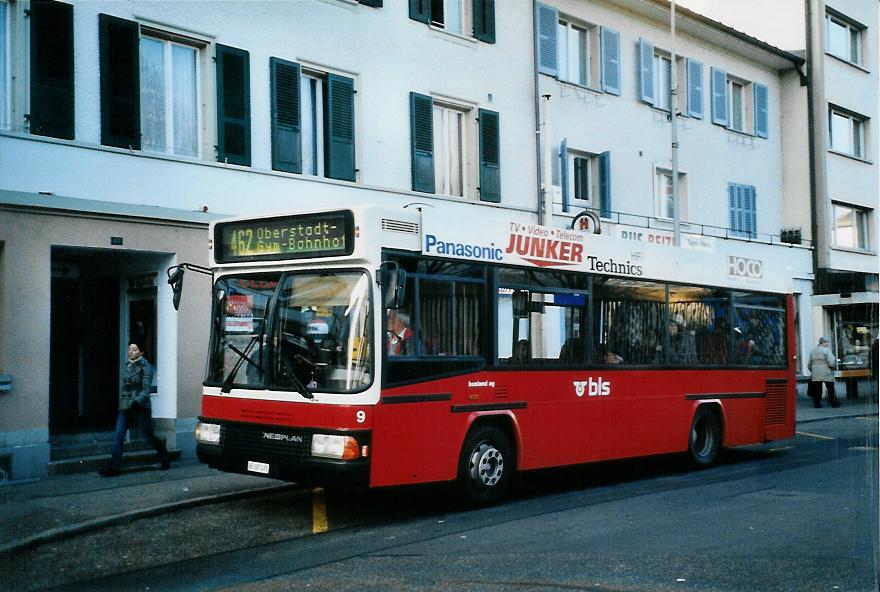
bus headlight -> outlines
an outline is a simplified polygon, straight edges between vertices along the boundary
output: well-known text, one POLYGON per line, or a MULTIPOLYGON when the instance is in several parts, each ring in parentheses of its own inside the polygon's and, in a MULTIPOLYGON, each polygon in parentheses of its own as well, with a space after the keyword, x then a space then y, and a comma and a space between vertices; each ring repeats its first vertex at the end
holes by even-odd
POLYGON ((196 424, 195 433, 195 438, 198 443, 209 444, 219 444, 221 427, 219 424, 205 423, 200 422, 196 424))
POLYGON ((346 460, 353 460, 359 457, 360 453, 360 449, 359 444, 355 438, 349 436, 318 434, 312 435, 311 452, 312 456, 327 458, 346 460))

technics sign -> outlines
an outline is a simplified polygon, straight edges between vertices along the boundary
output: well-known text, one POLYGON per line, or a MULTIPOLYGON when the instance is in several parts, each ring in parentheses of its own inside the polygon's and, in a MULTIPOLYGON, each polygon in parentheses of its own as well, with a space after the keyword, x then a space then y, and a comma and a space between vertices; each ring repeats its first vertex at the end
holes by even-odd
POLYGON ((243 261, 291 259, 350 255, 353 251, 354 233, 353 214, 349 211, 337 211, 327 213, 277 217, 254 220, 221 222, 215 226, 215 257, 218 263, 227 263, 243 261))

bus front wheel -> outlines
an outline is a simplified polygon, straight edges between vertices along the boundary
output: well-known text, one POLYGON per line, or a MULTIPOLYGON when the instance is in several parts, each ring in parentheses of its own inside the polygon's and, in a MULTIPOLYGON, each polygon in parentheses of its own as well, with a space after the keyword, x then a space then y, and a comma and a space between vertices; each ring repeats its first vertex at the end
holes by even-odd
POLYGON ((688 451, 691 461, 698 467, 709 467, 716 461, 721 450, 722 440, 722 427, 720 419, 716 411, 706 406, 702 406, 697 409, 690 431, 688 451))
POLYGON ((505 496, 511 485, 515 468, 513 449, 506 434, 495 426, 485 425, 472 429, 465 440, 460 457, 458 475, 458 489, 463 502, 469 506, 486 506, 497 502, 505 496))

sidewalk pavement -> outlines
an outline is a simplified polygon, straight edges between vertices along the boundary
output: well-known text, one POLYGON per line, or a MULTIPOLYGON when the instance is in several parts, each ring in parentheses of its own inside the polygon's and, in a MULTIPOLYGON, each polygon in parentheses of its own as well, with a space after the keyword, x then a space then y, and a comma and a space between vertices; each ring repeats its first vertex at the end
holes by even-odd
MULTIPOLYGON (((158 466, 132 469, 117 477, 103 478, 93 473, 54 476, 43 480, 0 486, 0 557, 36 544, 73 536, 93 530, 175 510, 263 494, 273 491, 298 489, 298 485, 264 478, 218 472, 194 461, 176 462, 168 471, 158 470, 158 466)), ((812 400, 800 393, 797 400, 797 424, 837 418, 869 415, 878 416, 878 406, 875 398, 863 396, 855 401, 840 397, 841 407, 833 409, 823 402, 824 408, 813 408, 812 400)))

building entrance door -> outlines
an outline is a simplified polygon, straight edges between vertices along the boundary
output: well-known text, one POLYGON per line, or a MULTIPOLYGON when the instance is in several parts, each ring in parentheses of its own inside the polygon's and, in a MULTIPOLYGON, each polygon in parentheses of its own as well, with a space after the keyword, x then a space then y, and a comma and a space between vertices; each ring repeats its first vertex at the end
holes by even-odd
POLYGON ((83 270, 83 262, 69 259, 55 261, 53 256, 53 275, 51 283, 50 354, 50 434, 60 434, 108 430, 113 428, 118 406, 119 366, 119 280, 116 274, 92 274, 83 270))

